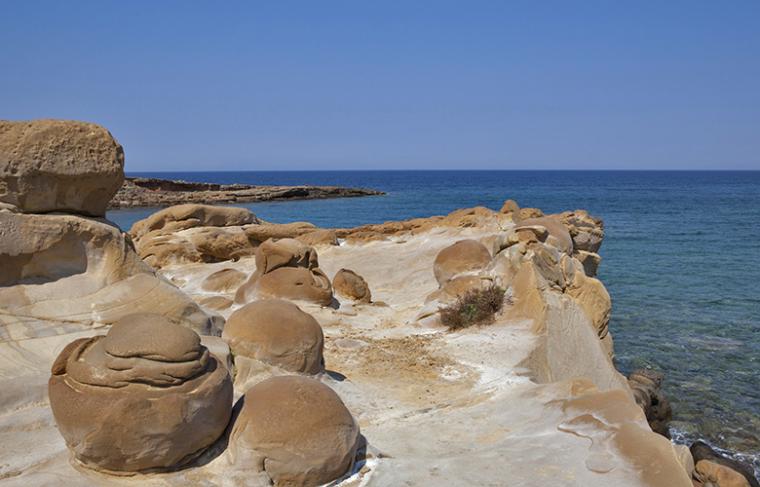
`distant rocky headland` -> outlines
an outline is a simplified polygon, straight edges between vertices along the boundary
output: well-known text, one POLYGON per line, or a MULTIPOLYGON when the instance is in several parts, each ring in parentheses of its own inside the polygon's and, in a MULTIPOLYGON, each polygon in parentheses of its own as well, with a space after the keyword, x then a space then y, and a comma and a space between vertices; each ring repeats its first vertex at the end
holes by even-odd
POLYGON ((223 184, 139 177, 126 177, 123 184, 109 203, 109 208, 162 207, 186 203, 211 204, 224 204, 284 200, 337 198, 382 195, 383 192, 370 189, 333 186, 312 186, 308 185, 290 186, 279 186, 236 184, 223 184))
POLYGON ((684 487, 759 487, 751 468, 699 442, 677 446, 666 437, 670 409, 660 391, 661 375, 644 369, 625 377, 615 368, 610 316, 612 301, 597 273, 605 233, 603 221, 580 209, 550 215, 507 199, 500 211, 482 207, 460 209, 446 215, 338 229, 319 228, 307 222, 267 223, 246 208, 189 203, 164 208, 135 223, 127 232, 105 219, 106 207, 123 183, 124 151, 106 129, 90 123, 46 120, 0 123, 0 445, 0 482, 5 486, 50 485, 160 486, 211 485, 267 487, 469 485, 684 487), (479 318, 484 297, 497 301, 486 319, 479 318), (455 327, 442 317, 457 312, 455 327))

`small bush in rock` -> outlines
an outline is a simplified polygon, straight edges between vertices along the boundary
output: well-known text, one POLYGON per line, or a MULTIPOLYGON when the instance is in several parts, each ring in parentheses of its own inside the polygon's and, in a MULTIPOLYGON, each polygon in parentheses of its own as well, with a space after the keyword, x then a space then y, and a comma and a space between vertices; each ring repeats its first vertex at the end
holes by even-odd
POLYGON ((455 330, 469 327, 475 325, 487 324, 492 322, 496 313, 502 309, 504 300, 505 290, 495 285, 482 289, 471 290, 459 298, 456 303, 444 308, 440 309, 441 320, 444 326, 451 330, 455 330))

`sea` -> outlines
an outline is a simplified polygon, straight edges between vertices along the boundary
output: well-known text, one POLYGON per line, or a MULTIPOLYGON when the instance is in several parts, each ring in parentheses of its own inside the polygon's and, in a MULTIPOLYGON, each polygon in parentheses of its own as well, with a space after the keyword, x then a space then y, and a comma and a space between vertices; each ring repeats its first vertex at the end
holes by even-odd
MULTIPOLYGON (((322 227, 345 227, 447 213, 462 207, 483 206, 498 210, 506 199, 514 199, 523 207, 539 207, 546 213, 582 208, 604 220, 606 236, 600 252, 603 259, 599 275, 611 294, 613 306, 610 328, 614 338, 617 367, 625 374, 637 368, 652 368, 665 373, 664 389, 674 409, 671 433, 675 441, 686 444, 702 438, 715 447, 736 452, 735 456, 752 464, 760 472, 760 172, 634 171, 298 171, 292 172, 171 172, 133 173, 129 175, 207 182, 270 185, 333 185, 371 188, 387 192, 382 196, 241 204, 263 219, 274 222, 308 221, 322 227)), ((107 217, 125 229, 156 210, 139 208, 110 211, 107 217)))

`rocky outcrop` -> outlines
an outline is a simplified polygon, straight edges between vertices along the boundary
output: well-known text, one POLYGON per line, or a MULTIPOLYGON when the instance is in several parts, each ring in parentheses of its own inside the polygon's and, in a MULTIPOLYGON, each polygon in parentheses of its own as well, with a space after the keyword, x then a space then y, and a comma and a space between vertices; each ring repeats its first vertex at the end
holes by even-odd
POLYGON ((367 283, 362 276, 349 269, 340 269, 335 275, 333 279, 333 287, 334 291, 337 295, 342 296, 359 303, 370 303, 372 299, 371 292, 367 283))
POLYGON ((257 360, 280 368, 286 371, 314 375, 324 371, 323 347, 324 341, 322 329, 317 321, 310 315, 304 312, 297 306, 287 301, 272 299, 257 301, 246 305, 232 313, 227 322, 222 336, 228 343, 237 360, 242 357, 257 360))
POLYGON ((206 277, 201 284, 201 289, 205 291, 221 293, 231 292, 235 292, 246 279, 246 274, 238 270, 230 268, 226 268, 215 272, 206 277))
POLYGON ((751 467, 719 453, 702 441, 698 441, 691 445, 690 449, 695 465, 694 477, 698 485, 706 487, 760 487, 760 483, 751 467))
POLYGON ((20 212, 33 213, 64 212, 93 216, 104 216, 108 203, 123 182, 124 153, 122 148, 105 128, 90 123, 56 120, 17 121, 0 121, 0 202, 13 206, 20 212))
POLYGON ((132 177, 126 179, 110 202, 110 208, 155 207, 162 207, 189 203, 209 205, 236 204, 250 202, 307 199, 319 199, 383 195, 385 192, 362 188, 351 188, 332 186, 265 186, 241 184, 226 184, 204 183, 150 178, 132 177))
POLYGON ((273 485, 292 486, 316 486, 326 484, 340 478, 350 470, 354 462, 360 438, 358 425, 340 398, 333 390, 314 379, 296 376, 279 376, 264 381, 251 388, 245 395, 243 406, 232 432, 230 443, 232 461, 236 468, 249 471, 252 478, 264 474, 273 485))
POLYGON ((60 354, 53 365, 49 386, 50 403, 60 432, 77 460, 83 465, 94 469, 117 472, 143 472, 176 468, 189 462, 220 437, 230 419, 232 400, 232 384, 226 369, 201 344, 198 335, 188 328, 173 323, 159 315, 146 313, 126 316, 117 321, 104 336, 80 339, 69 344, 60 354))
POLYGON ((329 278, 319 269, 316 250, 297 240, 288 238, 276 240, 270 238, 256 249, 256 272, 238 290, 235 296, 235 303, 247 303, 264 298, 278 298, 311 302, 326 306, 332 302, 332 288, 329 278))
POLYGON ((247 209, 193 204, 185 204, 164 209, 134 224, 130 230, 130 235, 141 258, 156 269, 171 265, 232 260, 254 255, 258 246, 263 242, 270 239, 295 238, 309 245, 337 245, 336 231, 320 229, 309 223, 299 222, 284 224, 271 224, 261 221, 247 209))
POLYGON ((635 401, 642 409, 652 430, 666 437, 670 437, 668 425, 672 417, 672 409, 667 398, 661 390, 662 382, 664 378, 664 374, 648 369, 638 369, 630 374, 628 378, 628 383, 634 395, 635 401))

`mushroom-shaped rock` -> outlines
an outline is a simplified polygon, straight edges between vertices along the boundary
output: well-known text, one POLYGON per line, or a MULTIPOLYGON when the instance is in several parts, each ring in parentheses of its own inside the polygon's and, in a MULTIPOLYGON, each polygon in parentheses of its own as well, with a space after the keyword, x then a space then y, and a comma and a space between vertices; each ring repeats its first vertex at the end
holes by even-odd
POLYGON ((284 300, 272 299, 253 302, 235 311, 227 321, 222 337, 229 343, 231 351, 236 355, 254 359, 276 366, 291 372, 310 374, 316 374, 324 371, 323 350, 323 333, 320 325, 312 316, 304 312, 296 305, 284 300))
POLYGON ((333 278, 333 286, 335 293, 341 295, 358 302, 367 303, 371 302, 371 293, 368 285, 364 278, 353 271, 348 269, 340 269, 333 278))
POLYGON ((307 301, 327 306, 332 302, 332 286, 329 279, 318 267, 317 253, 314 249, 295 239, 285 238, 277 240, 270 239, 260 245, 256 250, 256 271, 238 290, 235 297, 235 303, 245 303, 262 298, 281 298, 307 301))
POLYGON ((458 274, 482 269, 486 267, 491 260, 491 256, 487 248, 481 243, 475 240, 468 239, 459 241, 450 246, 445 248, 439 252, 434 262, 434 274, 439 284, 443 284, 450 279, 458 274))
POLYGON ((252 474, 266 474, 275 486, 317 486, 336 480, 348 472, 353 465, 360 437, 358 426, 339 396, 329 387, 314 379, 300 376, 277 376, 258 383, 245 394, 243 407, 235 423, 230 440, 232 459, 237 469, 250 468, 252 474))
POLYGON ((230 268, 226 268, 215 272, 206 277, 201 284, 201 290, 212 292, 228 292, 236 290, 246 280, 246 274, 238 270, 230 268))
POLYGON ((256 278, 252 278, 238 289, 235 299, 236 304, 250 302, 255 299, 281 298, 299 301, 306 301, 326 306, 332 302, 332 287, 328 278, 321 270, 317 269, 310 270, 302 267, 282 267, 256 278))
POLYGON ((69 212, 95 216, 104 216, 108 203, 123 183, 124 151, 105 128, 92 123, 58 120, 35 120, 18 122, 0 121, 0 203, 9 203, 25 213, 43 213, 55 211, 69 212))
POLYGON ((550 216, 548 217, 530 218, 522 220, 515 226, 515 231, 526 229, 534 231, 539 239, 555 247, 561 251, 569 255, 573 253, 573 241, 567 227, 558 219, 550 216))
POLYGON ((75 457, 81 464, 94 469, 115 472, 146 472, 177 468, 192 460, 221 436, 229 421, 233 394, 231 380, 225 367, 201 345, 199 336, 188 328, 173 323, 160 315, 141 313, 126 316, 114 324, 107 335, 77 340, 66 346, 54 363, 49 384, 50 403, 58 428, 75 457))

